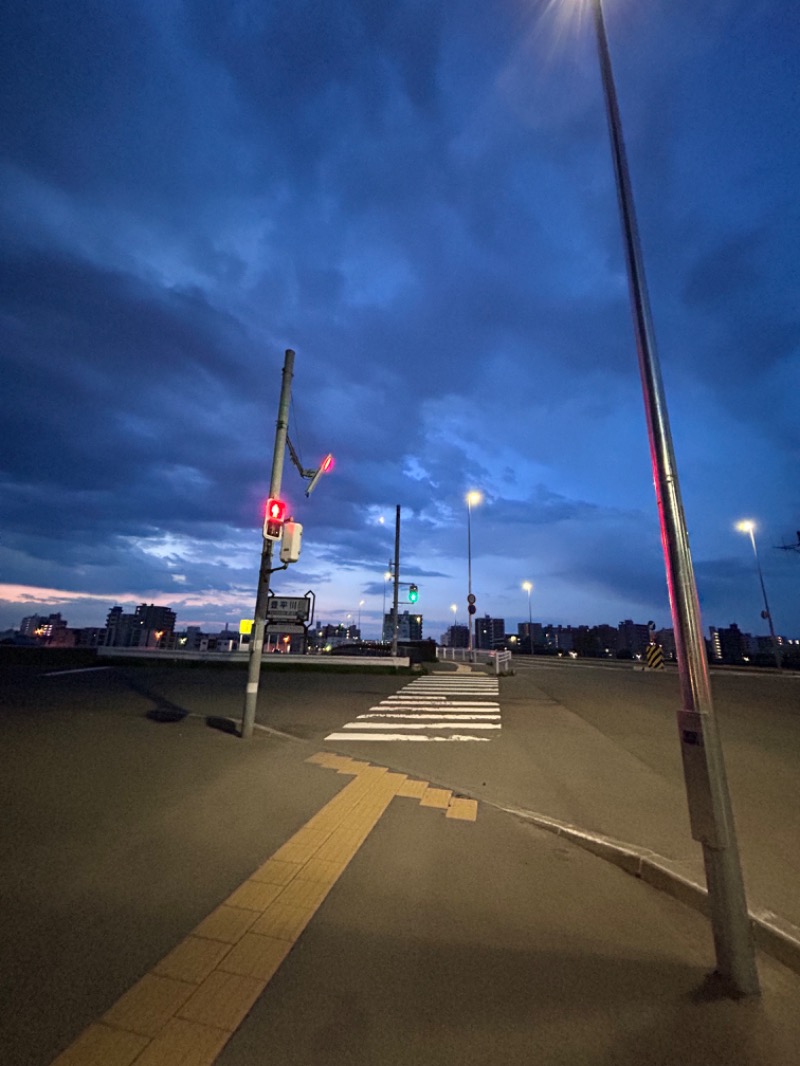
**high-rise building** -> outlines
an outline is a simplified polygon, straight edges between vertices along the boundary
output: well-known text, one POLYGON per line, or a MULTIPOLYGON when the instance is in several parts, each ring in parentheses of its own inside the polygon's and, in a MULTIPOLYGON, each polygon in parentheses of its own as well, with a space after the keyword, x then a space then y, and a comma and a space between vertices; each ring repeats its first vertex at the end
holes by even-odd
POLYGON ((650 642, 650 627, 646 624, 638 624, 630 620, 620 621, 618 628, 618 652, 626 652, 633 656, 644 655, 650 642))
POLYGON ((493 650, 505 644, 505 620, 492 618, 487 614, 480 618, 476 618, 474 622, 474 647, 478 650, 493 650))
POLYGON ((126 614, 120 606, 113 607, 107 614, 105 645, 117 647, 155 647, 164 642, 168 642, 173 634, 176 620, 175 612, 164 606, 152 604, 140 604, 133 614, 126 614))
POLYGON ((467 625, 453 624, 445 631, 443 643, 447 646, 453 648, 468 648, 469 644, 469 629, 467 625))
MULTIPOLYGON (((420 614, 411 614, 407 611, 398 614, 398 641, 417 641, 422 639, 423 619, 420 614)), ((389 612, 384 615, 383 630, 383 642, 389 642, 393 641, 394 627, 393 612, 389 612)))

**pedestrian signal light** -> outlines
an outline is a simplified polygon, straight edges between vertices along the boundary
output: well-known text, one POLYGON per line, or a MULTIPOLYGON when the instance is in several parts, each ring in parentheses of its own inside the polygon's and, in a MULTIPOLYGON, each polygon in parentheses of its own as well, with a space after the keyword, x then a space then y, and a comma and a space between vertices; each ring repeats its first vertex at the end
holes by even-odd
POLYGON ((281 540, 283 533, 283 528, 286 512, 286 503, 280 499, 274 498, 270 498, 267 502, 265 512, 265 517, 263 529, 263 534, 265 539, 276 540, 281 540))
POLYGON ((409 594, 408 598, 410 603, 416 603, 419 597, 419 593, 418 588, 416 584, 411 584, 409 587, 409 594))

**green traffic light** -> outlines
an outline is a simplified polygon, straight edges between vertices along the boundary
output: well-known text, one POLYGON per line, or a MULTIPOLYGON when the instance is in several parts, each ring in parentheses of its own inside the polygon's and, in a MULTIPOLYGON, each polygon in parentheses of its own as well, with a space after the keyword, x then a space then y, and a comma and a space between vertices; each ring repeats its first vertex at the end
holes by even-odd
POLYGON ((418 587, 414 584, 409 585, 409 603, 417 603, 419 596, 418 587))

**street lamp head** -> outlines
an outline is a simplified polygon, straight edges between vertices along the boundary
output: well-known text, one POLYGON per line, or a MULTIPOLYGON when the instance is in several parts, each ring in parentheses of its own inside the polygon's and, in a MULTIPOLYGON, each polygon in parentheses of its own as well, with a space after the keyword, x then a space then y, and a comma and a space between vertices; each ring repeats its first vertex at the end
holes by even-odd
POLYGON ((450 610, 455 614, 457 611, 457 605, 455 604, 451 604, 450 606, 450 610))
POLYGON ((751 520, 742 520, 736 523, 736 530, 744 533, 751 534, 755 531, 755 523, 751 520))
POLYGON ((483 498, 482 493, 476 490, 471 490, 466 495, 466 501, 469 506, 476 505, 482 502, 483 498))
POLYGON ((521 587, 530 595, 531 591, 532 591, 533 585, 530 581, 523 582, 521 587))

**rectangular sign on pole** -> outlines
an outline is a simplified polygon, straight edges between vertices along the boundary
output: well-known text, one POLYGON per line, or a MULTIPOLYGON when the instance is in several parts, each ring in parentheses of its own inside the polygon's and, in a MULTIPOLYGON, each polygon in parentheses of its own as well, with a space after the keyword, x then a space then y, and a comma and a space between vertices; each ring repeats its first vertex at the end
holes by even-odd
POLYGON ((309 620, 311 609, 311 597, 273 597, 269 598, 267 606, 267 619, 271 622, 305 622, 309 620))

